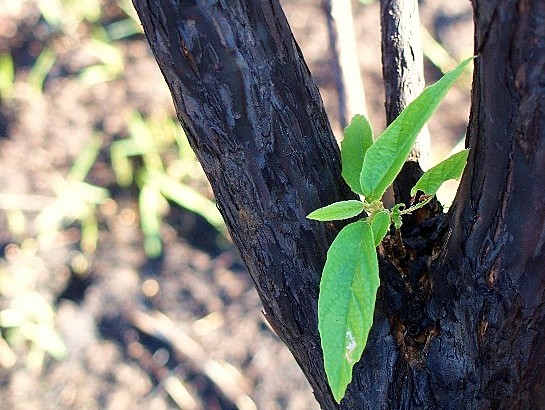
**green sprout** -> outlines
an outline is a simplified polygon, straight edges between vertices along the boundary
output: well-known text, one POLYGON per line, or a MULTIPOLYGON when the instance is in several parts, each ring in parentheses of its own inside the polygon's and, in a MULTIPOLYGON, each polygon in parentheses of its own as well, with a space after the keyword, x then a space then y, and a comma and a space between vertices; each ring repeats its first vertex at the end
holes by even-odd
POLYGON ((468 156, 468 149, 454 155, 424 173, 411 191, 412 196, 420 190, 423 194, 418 202, 406 208, 401 204, 396 204, 390 209, 385 209, 381 198, 397 176, 407 158, 419 132, 437 108, 440 102, 473 58, 469 58, 461 63, 452 71, 446 74, 437 82, 424 90, 386 129, 374 142, 370 124, 364 116, 356 115, 346 129, 341 148, 342 176, 353 191, 361 196, 361 201, 355 200, 341 201, 316 210, 309 214, 307 218, 322 221, 351 219, 365 212, 366 216, 345 226, 339 233, 329 248, 321 280, 318 304, 318 323, 324 357, 324 364, 330 387, 337 402, 344 397, 346 389, 352 378, 352 368, 361 358, 372 324, 377 290, 380 283, 376 248, 389 231, 391 224, 398 230, 402 223, 402 216, 425 206, 433 197, 444 181, 461 178, 468 156))

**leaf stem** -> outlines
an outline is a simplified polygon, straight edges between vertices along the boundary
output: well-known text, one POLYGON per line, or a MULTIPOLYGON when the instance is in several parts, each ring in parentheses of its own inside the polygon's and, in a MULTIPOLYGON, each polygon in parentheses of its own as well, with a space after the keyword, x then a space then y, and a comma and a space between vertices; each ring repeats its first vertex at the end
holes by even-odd
POLYGON ((400 215, 404 215, 409 214, 423 207, 429 203, 433 198, 433 196, 424 196, 420 197, 425 199, 423 200, 422 200, 416 204, 411 206, 408 208, 400 211, 399 213, 400 215))

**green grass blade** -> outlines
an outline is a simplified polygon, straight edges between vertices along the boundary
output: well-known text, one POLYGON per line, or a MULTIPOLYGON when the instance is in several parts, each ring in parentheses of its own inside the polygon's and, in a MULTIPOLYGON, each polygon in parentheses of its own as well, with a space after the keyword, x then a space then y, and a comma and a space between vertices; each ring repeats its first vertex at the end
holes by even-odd
POLYGON ((149 182, 160 190, 164 197, 176 203, 182 207, 203 217, 214 227, 221 232, 226 228, 222 217, 217 208, 215 203, 187 185, 177 181, 166 175, 152 170, 149 174, 149 182))
POLYGON ((43 90, 43 86, 48 74, 53 67, 55 63, 57 56, 54 50, 50 48, 44 48, 38 57, 28 76, 27 81, 37 92, 41 94, 43 90))
POLYGON ((343 178, 354 192, 361 194, 363 193, 360 183, 360 175, 366 150, 373 144, 373 134, 371 126, 366 117, 362 115, 356 115, 352 118, 351 122, 344 132, 344 138, 341 144, 341 151, 342 173, 343 178))
POLYGON ((379 285, 378 264, 372 229, 366 221, 362 220, 345 226, 333 242, 329 250, 321 281, 318 305, 319 325, 325 368, 329 383, 336 401, 340 402, 352 377, 352 368, 359 360, 366 344, 369 331, 372 324, 377 289, 379 285))
POLYGON ((95 134, 87 143, 79 154, 71 168, 68 177, 76 181, 84 181, 88 174, 91 169, 94 165, 98 156, 102 142, 101 138, 95 134))
POLYGON ((128 140, 122 141, 117 141, 111 144, 110 153, 111 161, 117 183, 122 187, 126 187, 130 185, 134 178, 132 166, 129 160, 127 152, 125 149, 125 142, 133 142, 128 140))
POLYGON ((13 95, 14 86, 15 82, 15 69, 12 56, 8 53, 0 54, 0 99, 5 101, 11 99, 13 95))
POLYGON ((469 63, 473 60, 472 56, 458 65, 456 69, 446 74, 434 84, 428 87, 412 102, 406 108, 390 125, 366 152, 360 177, 360 184, 367 201, 371 202, 381 198, 388 186, 392 184, 407 158, 414 142, 422 128, 437 108, 441 101, 469 63))
POLYGON ((144 238, 144 247, 146 255, 151 258, 156 258, 160 256, 162 251, 162 242, 160 228, 161 224, 160 207, 161 207, 160 203, 162 199, 161 194, 154 186, 146 183, 142 187, 139 196, 139 205, 140 223, 144 238))
POLYGON ((154 136, 151 131, 149 121, 145 121, 139 112, 135 111, 134 110, 127 123, 130 137, 141 151, 146 169, 164 172, 164 167, 154 136))
POLYGON ((415 185, 411 190, 411 196, 414 196, 418 191, 422 191, 427 195, 435 195, 443 183, 448 180, 453 179, 458 180, 461 176, 465 167, 470 149, 466 149, 449 157, 424 173, 415 185))

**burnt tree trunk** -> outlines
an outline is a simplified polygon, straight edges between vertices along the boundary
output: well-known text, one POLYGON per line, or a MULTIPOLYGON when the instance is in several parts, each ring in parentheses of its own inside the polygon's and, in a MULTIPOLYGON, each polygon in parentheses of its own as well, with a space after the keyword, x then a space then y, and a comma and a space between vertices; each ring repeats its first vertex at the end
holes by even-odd
POLYGON ((327 248, 340 226, 309 221, 304 216, 319 206, 352 197, 340 176, 338 150, 316 89, 277 0, 190 1, 160 0, 133 0, 156 58, 170 88, 180 120, 208 176, 226 223, 255 283, 264 306, 266 317, 292 352, 312 386, 319 404, 326 409, 427 408, 543 408, 545 401, 545 178, 545 2, 541 0, 474 0, 476 54, 472 112, 467 140, 472 153, 452 212, 429 219, 407 233, 404 253, 386 239, 381 248, 381 282, 373 326, 363 358, 354 368, 354 378, 341 405, 335 404, 326 382, 317 327, 318 284, 327 248))

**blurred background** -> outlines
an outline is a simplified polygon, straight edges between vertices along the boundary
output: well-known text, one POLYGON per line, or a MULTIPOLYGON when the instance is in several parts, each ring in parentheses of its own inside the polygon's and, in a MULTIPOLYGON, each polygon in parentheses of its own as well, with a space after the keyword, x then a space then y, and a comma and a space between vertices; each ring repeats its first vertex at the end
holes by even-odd
MULTIPOLYGON (((207 182, 177 122, 169 92, 151 54, 129 0, 0 0, 0 409, 317 409, 310 388, 289 352, 264 321, 256 292, 227 234, 207 182)), ((368 113, 376 135, 385 127, 381 68, 379 10, 377 1, 334 1, 341 26, 353 25, 339 47, 355 61, 345 89, 359 92, 361 111, 368 113)), ((321 92, 336 136, 342 137, 343 114, 339 108, 339 61, 346 61, 329 45, 328 14, 319 0, 283 0, 284 10, 321 92)), ((472 52, 472 15, 469 1, 423 0, 421 6, 426 80, 432 82, 472 52)), ((432 141, 432 164, 445 157, 463 138, 468 118, 470 74, 450 92, 429 125, 432 141)))

